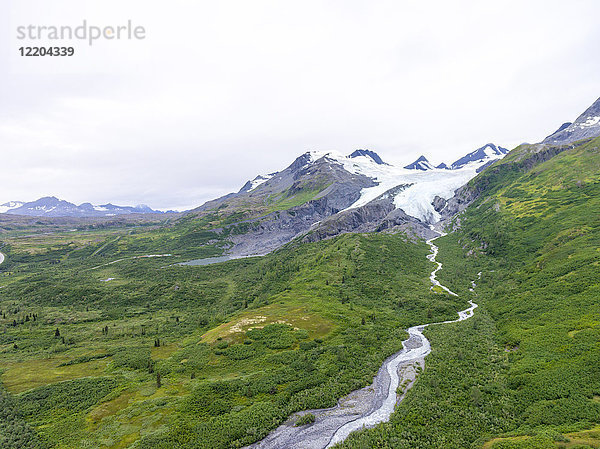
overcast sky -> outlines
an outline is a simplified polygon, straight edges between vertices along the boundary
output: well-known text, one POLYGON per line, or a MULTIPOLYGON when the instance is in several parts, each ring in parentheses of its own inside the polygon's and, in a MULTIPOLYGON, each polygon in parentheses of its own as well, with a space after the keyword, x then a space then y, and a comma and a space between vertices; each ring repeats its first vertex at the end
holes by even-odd
POLYGON ((49 194, 77 203, 147 204, 155 208, 189 208, 239 188, 254 175, 281 170, 307 149, 350 151, 359 148, 373 149, 387 162, 407 164, 423 153, 434 163, 450 162, 488 142, 511 148, 524 141, 538 142, 566 121, 572 121, 600 96, 600 1, 400 1, 260 1, 241 1, 5 0, 0 2, 0 203, 11 200, 33 200, 49 194), (38 41, 17 39, 17 26, 79 26, 85 18, 89 25, 116 26, 131 22, 146 29, 145 40, 102 40, 90 46, 84 41, 38 41), (74 46, 73 57, 20 57, 18 47, 42 44, 74 46))

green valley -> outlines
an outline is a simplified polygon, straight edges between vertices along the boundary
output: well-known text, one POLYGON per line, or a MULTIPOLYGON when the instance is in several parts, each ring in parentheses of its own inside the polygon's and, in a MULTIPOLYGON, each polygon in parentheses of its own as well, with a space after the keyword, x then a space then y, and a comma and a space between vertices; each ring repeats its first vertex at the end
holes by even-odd
MULTIPOLYGON (((430 275, 435 266, 426 257, 431 250, 422 237, 434 235, 422 222, 389 209, 394 188, 337 220, 333 203, 343 196, 345 182, 362 182, 352 187, 352 196, 364 188, 379 188, 349 175, 327 157, 313 161, 306 154, 256 194, 249 189, 182 216, 133 223, 87 224, 71 230, 62 224, 42 233, 38 224, 4 225, 1 238, 5 260, 0 267, 0 421, 0 445, 4 448, 239 448, 260 441, 285 422, 300 430, 319 424, 320 413, 293 414, 333 407, 347 394, 370 385, 385 359, 401 350, 410 326, 451 320, 473 300, 479 305, 472 319, 425 328, 432 350, 423 367, 411 365, 419 375, 412 388, 398 391, 406 394, 387 423, 353 433, 336 447, 352 448, 539 449, 600 447, 600 137, 565 145, 521 145, 493 163, 457 191, 458 202, 467 197, 468 207, 442 222, 448 234, 436 240, 443 268, 436 275, 457 297, 431 285, 430 275), (267 246, 278 240, 279 248, 264 255, 199 266, 185 266, 180 262, 223 255, 255 238, 259 249, 264 237, 267 246), (322 216, 334 217, 326 223, 336 236, 321 240, 316 219, 322 216), (336 167, 334 182, 321 181, 328 164, 336 167), (302 221, 296 237, 281 244, 302 221), (302 184, 287 181, 304 175, 302 184), (308 182, 316 172, 318 183, 308 182)), ((398 191, 413 186, 404 182, 398 191)))

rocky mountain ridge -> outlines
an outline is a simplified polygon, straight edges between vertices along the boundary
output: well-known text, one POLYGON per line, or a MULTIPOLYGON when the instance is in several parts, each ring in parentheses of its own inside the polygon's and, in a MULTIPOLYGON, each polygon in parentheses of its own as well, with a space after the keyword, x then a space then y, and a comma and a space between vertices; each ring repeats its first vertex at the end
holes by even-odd
POLYGON ((567 122, 560 126, 558 130, 544 139, 541 143, 548 144, 567 144, 584 139, 596 137, 600 134, 600 97, 595 102, 578 117, 573 123, 567 122))

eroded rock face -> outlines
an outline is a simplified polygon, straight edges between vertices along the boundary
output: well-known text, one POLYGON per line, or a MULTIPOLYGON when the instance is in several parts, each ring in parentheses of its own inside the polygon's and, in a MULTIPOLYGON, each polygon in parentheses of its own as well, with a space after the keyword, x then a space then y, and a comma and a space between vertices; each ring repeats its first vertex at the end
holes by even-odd
POLYGON ((440 213, 446 206, 447 204, 447 200, 438 196, 435 196, 432 204, 436 212, 440 213))
POLYGON ((435 235, 427 225, 415 218, 408 215, 401 209, 397 209, 390 198, 381 198, 364 206, 344 211, 330 217, 314 226, 308 234, 304 237, 302 241, 312 242, 336 236, 340 234, 352 232, 366 233, 371 232, 404 232, 409 235, 424 238, 430 238, 435 235))
POLYGON ((442 199, 437 203, 439 210, 435 209, 442 215, 442 221, 448 220, 464 210, 474 201, 478 198, 479 194, 477 190, 471 188, 467 185, 455 190, 455 194, 453 197, 446 201, 442 199))
POLYGON ((329 217, 320 223, 316 224, 308 235, 304 237, 303 241, 308 241, 312 242, 335 236, 343 233, 352 232, 370 232, 374 231, 379 222, 387 216, 394 208, 393 202, 389 199, 372 202, 362 207, 343 211, 334 216, 329 217))

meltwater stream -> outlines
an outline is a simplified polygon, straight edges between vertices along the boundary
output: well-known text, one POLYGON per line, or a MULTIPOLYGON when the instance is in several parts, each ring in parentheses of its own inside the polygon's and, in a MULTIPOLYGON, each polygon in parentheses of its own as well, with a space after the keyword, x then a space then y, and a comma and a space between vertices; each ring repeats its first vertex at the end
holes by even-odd
MULTIPOLYGON (((414 326, 408 329, 409 339, 403 341, 403 345, 412 338, 420 340, 421 345, 413 349, 403 349, 383 364, 391 379, 387 393, 380 407, 369 414, 347 423, 336 431, 327 447, 328 448, 346 439, 351 432, 364 428, 372 427, 377 424, 388 421, 397 403, 397 389, 400 384, 400 377, 398 373, 398 368, 401 363, 409 363, 425 357, 432 351, 429 340, 422 333, 426 326, 437 324, 450 323, 464 320, 472 316, 477 305, 469 300, 470 307, 458 313, 459 319, 414 326)), ((437 264, 437 268, 430 274, 430 280, 434 286, 438 286, 453 296, 459 296, 438 282, 435 274, 442 268, 442 264, 436 260, 439 248, 432 242, 445 234, 439 233, 439 236, 431 239, 426 242, 431 247, 431 253, 426 257, 431 261, 437 264)))
MULTIPOLYGON (((414 326, 407 330, 409 337, 402 342, 403 349, 384 361, 371 386, 356 391, 341 399, 336 407, 330 409, 312 410, 298 413, 295 417, 308 413, 314 414, 316 418, 314 424, 297 427, 293 426, 295 419, 291 419, 273 431, 264 439, 247 447, 249 449, 281 449, 285 448, 320 449, 329 448, 343 441, 353 432, 361 429, 373 427, 380 423, 388 421, 398 402, 403 399, 405 392, 398 398, 397 389, 402 383, 407 391, 412 386, 418 373, 417 366, 423 366, 424 359, 431 351, 430 341, 421 333, 427 326, 461 321, 472 317, 477 304, 469 300, 470 307, 458 313, 458 319, 414 326)), ((432 284, 455 296, 457 295, 437 281, 436 274, 443 266, 436 259, 438 248, 433 242, 445 233, 435 231, 440 235, 427 241, 432 252, 426 257, 438 266, 429 276, 432 284)))

